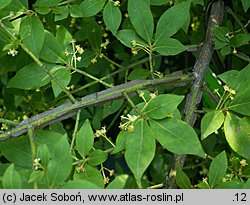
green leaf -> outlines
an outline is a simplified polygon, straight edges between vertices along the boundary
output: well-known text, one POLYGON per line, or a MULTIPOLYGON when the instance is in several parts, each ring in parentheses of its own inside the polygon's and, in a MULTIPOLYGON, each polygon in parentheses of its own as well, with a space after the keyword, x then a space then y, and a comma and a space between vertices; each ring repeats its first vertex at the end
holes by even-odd
POLYGON ((30 144, 28 137, 20 137, 22 138, 17 138, 13 139, 3 142, 0 143, 0 149, 1 153, 6 159, 15 164, 15 166, 18 166, 23 168, 32 169, 33 165, 33 160, 32 160, 30 144))
POLYGON ((168 116, 174 111, 184 98, 183 96, 180 96, 172 94, 162 94, 158 96, 150 101, 146 107, 142 112, 142 114, 146 115, 148 117, 155 119, 162 119, 168 116))
POLYGON ((148 70, 141 68, 137 68, 135 69, 129 74, 128 79, 129 80, 145 79, 147 79, 149 75, 149 74, 148 70))
POLYGON ((134 128, 134 132, 128 134, 126 141, 125 155, 125 159, 137 182, 137 184, 140 184, 140 181, 143 174, 153 159, 155 154, 155 147, 156 149, 155 141, 152 130, 147 124, 147 122, 141 119, 140 119, 135 123, 134 128))
POLYGON ((47 178, 50 185, 50 188, 54 188, 58 187, 59 184, 65 181, 68 177, 71 171, 72 165, 72 158, 69 149, 69 145, 66 137, 61 137, 61 139, 56 143, 54 147, 55 151, 55 154, 48 164, 47 173, 47 178))
POLYGON ((39 157, 41 161, 40 162, 43 166, 43 167, 47 168, 49 162, 51 157, 52 157, 49 151, 49 149, 47 145, 45 144, 42 144, 38 145, 37 149, 37 153, 38 159, 39 157))
POLYGON ((227 107, 227 108, 243 115, 250 116, 250 87, 248 90, 244 90, 243 92, 236 93, 236 94, 233 101, 227 107))
POLYGON ((90 17, 95 15, 100 11, 103 9, 104 5, 106 2, 106 0, 85 0, 81 3, 80 7, 81 6, 83 17, 90 17))
POLYGON ((188 49, 180 42, 176 39, 171 38, 162 36, 156 43, 155 45, 155 49, 159 54, 168 56, 171 55, 176 55, 188 49))
POLYGON ((106 189, 124 189, 126 185, 127 181, 129 177, 129 175, 125 174, 121 174, 123 175, 116 176, 114 180, 112 180, 112 182, 108 185, 106 189))
POLYGON ((217 27, 215 28, 214 29, 214 33, 216 37, 216 39, 220 40, 222 42, 228 43, 229 41, 229 37, 228 39, 227 35, 230 31, 229 28, 225 27, 217 27))
POLYGON ((244 157, 248 159, 250 159, 250 154, 249 150, 250 144, 250 139, 249 135, 250 131, 250 120, 246 118, 240 118, 237 116, 233 114, 228 112, 224 123, 224 127, 226 139, 230 146, 235 152, 244 157))
POLYGON ((40 56, 42 59, 48 62, 52 63, 56 63, 67 64, 67 61, 63 44, 63 42, 61 42, 57 41, 53 34, 47 31, 45 33, 45 37, 44 44, 41 51, 40 56))
POLYGON ((54 9, 55 17, 54 16, 55 21, 59 21, 67 18, 69 13, 69 9, 68 6, 60 6, 62 7, 57 7, 54 9))
POLYGON ((22 183, 21 178, 19 174, 14 168, 14 164, 11 164, 7 169, 4 174, 2 180, 2 184, 4 189, 21 189, 22 187, 22 183))
POLYGON ((229 55, 231 52, 231 48, 228 44, 228 46, 226 46, 220 50, 221 55, 224 56, 229 55))
POLYGON ((75 172, 73 177, 74 181, 83 180, 90 182, 91 182, 96 185, 100 188, 104 188, 103 177, 99 170, 98 169, 88 165, 89 164, 84 164, 83 170, 85 171, 81 172, 75 172))
POLYGON ((39 67, 36 63, 31 63, 24 67, 19 70, 13 78, 12 77, 8 83, 8 87, 11 88, 11 87, 23 89, 28 90, 39 88, 49 83, 50 82, 50 78, 43 69, 39 67))
POLYGON ((61 187, 64 189, 100 189, 100 187, 99 187, 93 183, 85 180, 74 180, 72 181, 68 181, 61 187))
POLYGON ((80 155, 84 158, 86 157, 86 156, 92 148, 94 143, 94 135, 93 131, 91 127, 91 125, 88 119, 87 119, 82 126, 78 132, 77 131, 76 138, 76 148, 80 155))
POLYGON ((93 166, 99 165, 105 161, 107 160, 107 156, 108 156, 106 152, 105 152, 101 150, 97 149, 92 152, 90 154, 88 158, 88 163, 93 166))
POLYGON ((250 39, 250 34, 245 34, 241 33, 237 35, 234 35, 230 40, 230 46, 236 48, 244 45, 249 43, 250 39))
POLYGON ((158 6, 166 4, 171 1, 169 0, 150 0, 152 6, 153 5, 158 6))
POLYGON ((121 23, 122 19, 122 15, 120 10, 118 6, 114 6, 114 3, 112 1, 108 1, 108 2, 104 8, 103 15, 104 22, 108 28, 113 34, 114 35, 116 35, 118 29, 121 23))
POLYGON ((35 4, 33 5, 36 7, 52 7, 57 5, 63 0, 52 0, 54 1, 48 0, 37 0, 35 4))
POLYGON ((87 36, 92 49, 95 51, 99 51, 100 47, 101 49, 102 37, 102 31, 99 25, 94 21, 90 21, 89 23, 88 21, 87 28, 87 36))
POLYGON ((47 7, 35 7, 35 11, 40 14, 44 15, 48 14, 51 10, 51 8, 47 7))
POLYGON ((116 36, 119 41, 126 46, 130 48, 132 48, 132 43, 131 43, 133 40, 137 42, 137 43, 142 45, 145 46, 147 45, 146 42, 137 35, 134 30, 126 29, 118 31, 117 35, 116 36))
POLYGON ((83 17, 82 9, 81 9, 80 5, 71 5, 69 9, 70 9, 70 13, 71 17, 76 18, 83 17))
POLYGON ((213 188, 217 185, 222 181, 222 179, 226 173, 227 167, 228 165, 226 153, 224 150, 223 152, 222 152, 214 158, 210 166, 208 175, 209 183, 210 187, 213 188))
POLYGON ((246 189, 250 189, 250 177, 245 183, 243 187, 241 188, 246 189))
POLYGON ((248 0, 241 0, 243 7, 243 8, 246 13, 249 8, 250 6, 250 1, 248 0))
MULTIPOLYGON (((38 130, 36 131, 35 132, 35 142, 38 147, 41 145, 46 145, 48 149, 49 155, 49 156, 53 158, 55 156, 55 152, 56 152, 55 146, 59 140, 60 141, 63 138, 67 138, 67 135, 52 131, 48 130, 38 130)), ((44 156, 44 159, 47 159, 47 156, 44 156)), ((46 148, 43 148, 41 149, 45 151, 46 148)), ((43 154, 47 155, 48 153, 47 154, 43 153, 43 154)))
POLYGON ((12 1, 13 0, 0 0, 0 9, 2 9, 9 5, 12 1))
POLYGON ((191 154, 200 156, 204 158, 205 154, 201 146, 200 142, 196 133, 192 127, 190 125, 183 121, 174 119, 174 118, 166 119, 155 121, 156 120, 151 120, 149 121, 151 129, 153 130, 155 138, 158 140, 163 147, 171 152, 178 154, 191 154))
POLYGON ((115 154, 125 149, 125 145, 127 137, 129 134, 127 131, 122 131, 124 130, 120 131, 117 137, 116 141, 116 145, 112 152, 112 154, 115 154))
POLYGON ((124 102, 124 100, 116 100, 114 101, 105 103, 103 107, 103 119, 119 110, 123 104, 124 102))
POLYGON ((192 187, 191 183, 188 176, 180 169, 177 169, 176 173, 176 177, 175 177, 177 185, 182 189, 191 189, 192 187))
POLYGON ((128 0, 128 12, 129 16, 134 28, 139 35, 150 44, 153 34, 154 26, 154 22, 152 14, 150 8, 150 3, 149 1, 141 0, 128 0))
POLYGON ((225 72, 217 76, 221 79, 221 80, 229 86, 229 87, 234 88, 235 83, 234 82, 234 81, 237 77, 239 73, 239 71, 235 70, 231 70, 226 72, 225 72))
POLYGON ((45 37, 43 25, 38 16, 32 15, 28 16, 27 16, 21 21, 20 30, 20 36, 23 43, 25 47, 37 57, 39 57, 44 41, 44 37, 45 37))
POLYGON ((35 182, 36 183, 42 180, 44 176, 44 172, 41 170, 36 170, 38 171, 33 171, 30 176, 28 182, 29 183, 34 183, 35 182))
POLYGON ((214 111, 206 113, 202 119, 201 124, 201 137, 202 141, 204 139, 211 134, 217 130, 221 127, 224 121, 224 116, 223 111, 219 110, 214 110, 214 111))
POLYGON ((157 42, 159 41, 163 41, 160 39, 165 39, 170 37, 173 35, 180 29, 185 25, 186 21, 189 17, 190 0, 183 2, 175 5, 171 7, 171 8, 164 12, 158 21, 156 29, 155 40, 155 44, 159 43, 157 42))
MULTIPOLYGON (((53 71, 54 77, 55 77, 60 80, 61 84, 66 88, 67 87, 71 80, 71 73, 69 68, 60 66, 57 66, 53 71)), ((53 92, 55 97, 60 96, 58 95, 62 92, 62 88, 53 80, 51 81, 52 85, 53 92)))
POLYGON ((244 183, 240 181, 231 180, 233 181, 229 181, 218 184, 215 188, 218 189, 243 189, 244 183))

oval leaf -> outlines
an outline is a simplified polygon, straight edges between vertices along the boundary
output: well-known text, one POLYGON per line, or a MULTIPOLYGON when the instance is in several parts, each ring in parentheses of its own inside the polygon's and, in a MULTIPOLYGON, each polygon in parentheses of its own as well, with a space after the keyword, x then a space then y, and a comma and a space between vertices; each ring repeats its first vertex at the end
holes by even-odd
POLYGON ((21 89, 30 90, 42 87, 50 82, 50 78, 43 69, 40 68, 37 64, 33 63, 30 64, 20 69, 16 74, 8 83, 8 87, 20 88, 21 89))
MULTIPOLYGON (((54 75, 54 77, 55 77, 60 80, 61 84, 65 87, 67 87, 70 82, 71 78, 71 74, 70 69, 65 67, 59 66, 58 66, 52 71, 54 75)), ((55 97, 60 96, 58 95, 62 92, 62 88, 53 80, 51 81, 52 85, 53 92, 55 97)))
POLYGON ((226 172, 228 164, 227 161, 227 157, 225 151, 222 152, 214 158, 210 166, 208 176, 209 180, 209 184, 211 188, 213 188, 222 181, 222 179, 224 176, 226 172))
POLYGON ((180 29, 184 26, 186 22, 189 17, 190 0, 183 2, 175 5, 173 6, 165 12, 162 15, 159 20, 157 24, 155 38, 155 44, 159 43, 157 42, 159 41, 163 41, 160 39, 165 39, 172 36, 173 35, 180 29))
POLYGON ((125 159, 137 182, 138 183, 140 183, 141 178, 144 172, 147 168, 153 159, 155 154, 155 141, 152 130, 143 119, 139 119, 134 126, 134 132, 128 134, 126 141, 125 155, 125 159))
POLYGON ((146 42, 137 35, 134 30, 129 29, 126 29, 118 31, 117 35, 116 36, 119 41, 126 46, 130 48, 132 48, 132 43, 131 43, 133 40, 137 42, 137 43, 142 45, 145 46, 146 46, 146 42))
POLYGON ((170 38, 165 38, 163 37, 159 39, 155 45, 155 49, 159 54, 168 56, 171 55, 176 55, 186 50, 188 48, 186 47, 176 39, 170 38))
POLYGON ((98 169, 90 166, 88 164, 84 164, 83 171, 84 172, 79 172, 77 171, 75 172, 73 177, 74 181, 81 180, 83 180, 91 182, 96 185, 100 188, 104 188, 103 176, 102 175, 98 169))
POLYGON ((179 154, 191 154, 200 156, 204 158, 206 156, 201 146, 200 142, 196 133, 192 127, 188 124, 187 123, 180 120, 172 119, 164 119, 158 121, 150 120, 150 126, 154 133, 155 138, 158 140, 163 147, 171 152, 179 154))
POLYGON ((55 154, 48 164, 47 174, 47 178, 50 185, 50 188, 54 188, 58 187, 59 184, 65 181, 68 177, 71 171, 72 165, 72 158, 69 149, 69 145, 66 136, 64 135, 55 145, 54 150, 55 148, 55 154))
POLYGON ((183 189, 191 189, 192 187, 191 183, 188 176, 180 169, 179 168, 176 172, 176 182, 179 187, 183 189))
POLYGON ((118 29, 121 23, 122 19, 122 15, 120 10, 118 6, 114 6, 114 3, 112 1, 108 1, 104 9, 103 16, 104 22, 110 31, 115 35, 116 35, 118 29))
POLYGON ((2 9, 9 5, 10 4, 12 0, 0 0, 0 9, 2 9))
POLYGON ((85 122, 77 133, 76 136, 76 148, 81 156, 84 158, 86 157, 86 156, 92 148, 94 143, 94 134, 90 124, 89 120, 86 120, 85 122))
POLYGON ((149 117, 155 119, 162 119, 166 117, 170 114, 175 111, 178 105, 180 104, 184 97, 172 94, 162 94, 151 100, 144 110, 143 109, 142 114, 147 115, 147 117, 149 117))
POLYGON ((116 176, 114 180, 112 180, 112 181, 107 187, 107 189, 124 189, 126 185, 127 181, 129 177, 129 175, 125 174, 121 174, 123 175, 116 176))
POLYGON ((21 189, 22 187, 22 183, 21 178, 19 174, 14 168, 14 164, 11 164, 7 169, 4 174, 2 180, 2 184, 4 189, 21 189))
POLYGON ((32 15, 30 16, 28 16, 23 19, 20 26, 20 36, 23 43, 36 57, 39 57, 39 55, 43 45, 45 35, 43 25, 38 16, 32 15))
POLYGON ((129 0, 128 3, 128 12, 129 16, 134 28, 139 35, 150 44, 153 35, 154 25, 153 17, 150 8, 150 1, 140 0, 129 0))
POLYGON ((116 145, 112 152, 112 154, 115 154, 125 149, 125 144, 127 137, 129 133, 126 131, 122 131, 124 130, 120 131, 117 137, 116 141, 116 145))
POLYGON ((107 0, 85 0, 81 3, 80 7, 81 5, 82 15, 84 17, 90 17, 95 15, 100 11, 101 11, 106 1, 107 0))
POLYGON ((232 149, 240 155, 248 159, 250 159, 250 154, 249 150, 250 144, 250 135, 249 137, 250 129, 250 120, 246 118, 240 118, 233 114, 229 113, 227 113, 224 125, 225 134, 227 141, 232 149))
MULTIPOLYGON (((236 94, 234 99, 227 108, 243 115, 245 115, 250 116, 250 89, 247 89, 241 92, 237 93, 236 94)), ((247 87, 249 87, 248 85, 247 87)))
POLYGON ((88 162, 89 164, 94 166, 99 165, 105 161, 106 161, 108 155, 107 154, 107 153, 101 150, 97 150, 99 149, 95 150, 92 152, 90 154, 88 158, 88 162))
POLYGON ((31 153, 31 151, 29 139, 28 137, 20 137, 22 138, 17 138, 3 142, 0 143, 0 149, 1 153, 6 159, 15 164, 15 166, 19 166, 23 168, 27 168, 30 169, 33 167, 33 163, 31 153))
POLYGON ((48 62, 52 63, 56 63, 67 64, 67 58, 66 60, 65 50, 62 42, 57 41, 55 37, 50 32, 46 31, 45 34, 45 39, 44 44, 41 51, 40 56, 42 59, 48 62))
POLYGON ((224 115, 222 111, 220 110, 216 110, 211 112, 206 113, 202 119, 201 124, 201 139, 204 139, 211 134, 217 130, 221 127, 224 121, 224 115))

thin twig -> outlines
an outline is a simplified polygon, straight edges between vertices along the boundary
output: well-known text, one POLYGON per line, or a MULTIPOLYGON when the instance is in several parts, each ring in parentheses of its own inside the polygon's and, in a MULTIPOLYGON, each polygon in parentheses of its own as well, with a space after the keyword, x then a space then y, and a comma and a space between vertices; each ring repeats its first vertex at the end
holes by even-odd
POLYGON ((12 138, 14 138, 26 133, 29 126, 33 126, 34 130, 42 128, 46 126, 71 117, 75 115, 77 111, 84 108, 92 105, 96 105, 115 100, 115 99, 124 98, 123 93, 128 93, 133 94, 138 90, 147 88, 152 87, 163 84, 168 85, 173 85, 177 84, 178 85, 182 82, 189 82, 194 79, 188 75, 172 76, 171 75, 164 78, 153 80, 136 80, 123 84, 95 93, 86 96, 76 103, 69 102, 57 107, 50 110, 37 115, 22 122, 17 126, 10 130, 0 134, 0 141, 6 140, 12 138))

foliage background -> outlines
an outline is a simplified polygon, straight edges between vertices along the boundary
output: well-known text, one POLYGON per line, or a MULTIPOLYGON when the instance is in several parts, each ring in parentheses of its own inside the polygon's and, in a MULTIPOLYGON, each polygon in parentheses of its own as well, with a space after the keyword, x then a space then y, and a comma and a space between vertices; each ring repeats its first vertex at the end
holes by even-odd
MULTIPOLYGON (((249 82, 250 78, 249 53, 249 9, 250 5, 249 0, 225 1, 225 12, 223 21, 220 27, 214 28, 214 48, 219 58, 213 58, 206 73, 201 105, 196 109, 197 119, 194 127, 185 121, 185 106, 192 85, 194 65, 205 37, 206 19, 209 15, 209 1, 197 0, 126 0, 122 1, 102 0, 62 0, 46 1, 9 0, 0 2, 0 85, 1 89, 0 108, 1 125, 0 164, 1 188, 163 188, 166 184, 166 179, 171 169, 174 154, 188 154, 184 167, 175 170, 174 177, 179 188, 250 188, 249 152, 250 142, 250 109, 249 82), (10 132, 20 123, 41 113, 69 102, 81 101, 81 97, 91 95, 94 103, 63 121, 51 124, 42 129, 35 129, 45 118, 36 119, 35 123, 28 127, 24 135, 3 140, 6 133, 10 132), (105 95, 93 94, 109 88, 109 99, 100 105, 94 102, 105 95), (123 99, 112 99, 113 91, 124 94, 123 99), (173 85, 158 83, 163 79, 173 79, 173 85), (147 91, 142 83, 148 82, 154 85, 147 91), (138 95, 128 95, 132 91, 138 95)), ((48 122, 61 116, 50 114, 48 122)))

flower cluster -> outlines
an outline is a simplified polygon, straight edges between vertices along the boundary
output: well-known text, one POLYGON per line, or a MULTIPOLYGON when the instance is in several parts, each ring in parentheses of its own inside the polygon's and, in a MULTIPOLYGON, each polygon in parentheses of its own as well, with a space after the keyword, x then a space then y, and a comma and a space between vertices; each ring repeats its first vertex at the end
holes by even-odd
POLYGON ((39 158, 35 158, 33 164, 34 170, 38 170, 41 166, 40 161, 42 160, 39 158))
POLYGON ((105 127, 102 127, 101 130, 97 130, 95 134, 96 137, 106 137, 106 132, 107 132, 105 127))
POLYGON ((135 121, 139 118, 139 116, 127 114, 127 117, 123 116, 122 114, 121 119, 122 120, 126 120, 126 122, 122 124, 121 122, 119 128, 126 131, 131 132, 135 131, 134 130, 134 125, 135 121))
POLYGON ((9 49, 8 55, 11 55, 13 57, 17 55, 18 53, 18 51, 14 49, 9 49))

